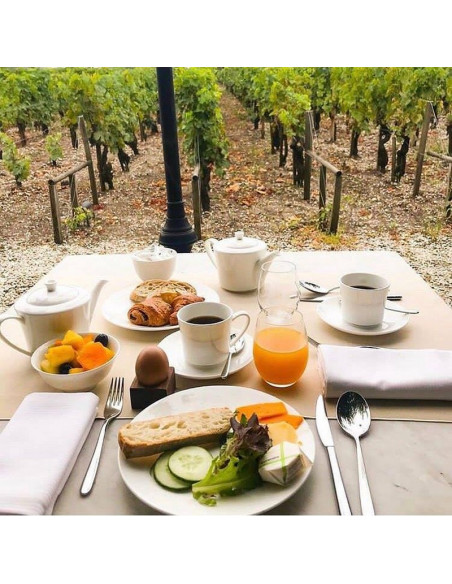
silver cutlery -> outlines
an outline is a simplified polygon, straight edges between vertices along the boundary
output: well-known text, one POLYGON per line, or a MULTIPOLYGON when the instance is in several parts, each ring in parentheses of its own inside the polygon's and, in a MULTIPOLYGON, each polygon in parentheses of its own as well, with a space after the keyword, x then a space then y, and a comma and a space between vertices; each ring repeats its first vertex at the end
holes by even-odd
MULTIPOLYGON (((299 297, 300 302, 309 302, 320 303, 324 301, 324 298, 315 298, 317 297, 311 298, 305 298, 299 297)), ((402 297, 401 295, 388 295, 386 300, 393 301, 399 301, 403 298, 402 297)), ((295 295, 290 298, 294 298, 297 296, 295 295)))
POLYGON ((227 359, 221 374, 221 379, 225 379, 228 377, 229 373, 232 356, 239 353, 244 347, 245 341, 244 337, 242 337, 234 344, 230 348, 227 359))
POLYGON ((419 310, 409 309, 404 309, 402 308, 398 309, 385 306, 385 310, 406 314, 419 314, 419 310))
POLYGON ((304 288, 310 291, 320 295, 325 295, 329 293, 334 290, 339 289, 340 286, 336 286, 329 289, 325 288, 322 287, 317 284, 310 282, 299 280, 299 284, 304 288))
POLYGON ((351 511, 343 483, 334 447, 334 443, 327 415, 326 414, 324 400, 322 395, 320 395, 317 400, 316 407, 316 424, 318 433, 323 445, 326 447, 329 457, 330 464, 332 472, 335 489, 338 504, 341 515, 351 515, 351 511))
POLYGON ((369 407, 366 401, 360 394, 350 391, 341 395, 337 403, 337 418, 340 425, 345 432, 354 438, 356 444, 358 467, 359 487, 361 506, 363 515, 375 515, 371 494, 368 482, 359 438, 369 430, 371 420, 369 407))
POLYGON ((104 410, 104 421, 99 434, 95 449, 80 490, 81 495, 86 496, 91 492, 96 476, 106 431, 109 424, 112 420, 119 416, 122 410, 123 405, 124 381, 123 377, 112 378, 104 410))

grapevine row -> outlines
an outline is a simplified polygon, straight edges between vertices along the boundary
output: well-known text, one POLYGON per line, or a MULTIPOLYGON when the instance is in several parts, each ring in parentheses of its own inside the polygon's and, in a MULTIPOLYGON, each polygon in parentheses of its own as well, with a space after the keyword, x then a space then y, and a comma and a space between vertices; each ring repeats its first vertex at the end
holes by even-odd
MULTIPOLYGON (((118 156, 121 168, 125 172, 129 170, 130 157, 126 150, 127 145, 135 155, 139 153, 138 140, 145 141, 149 130, 153 133, 158 131, 158 94, 155 68, 139 68, 0 68, 0 133, 0 147, 6 154, 5 163, 11 159, 20 159, 16 146, 4 132, 16 126, 19 135, 18 146, 25 146, 27 139, 27 129, 39 129, 47 135, 57 118, 70 133, 73 148, 77 147, 77 122, 80 115, 84 117, 90 142, 96 153, 101 190, 113 189, 112 163, 108 159, 110 152, 118 156)), ((200 161, 204 176, 204 202, 208 206, 208 189, 210 173, 214 166, 220 173, 227 161, 227 144, 219 103, 220 94, 213 70, 200 68, 180 69, 175 70, 175 85, 179 120, 184 148, 191 161, 200 161)), ((9 166, 19 184, 25 179, 29 165, 24 165, 21 172, 16 161, 14 166, 9 166)), ((47 141, 49 150, 58 153, 55 136, 47 141)))
POLYGON ((359 135, 379 127, 378 157, 378 169, 384 172, 388 163, 388 156, 384 145, 392 134, 402 142, 397 156, 396 181, 404 175, 406 155, 411 141, 416 140, 423 118, 426 102, 430 101, 437 116, 444 112, 447 116, 448 150, 452 156, 452 68, 428 67, 358 67, 307 68, 223 68, 218 70, 218 78, 247 108, 257 129, 259 122, 270 121, 272 150, 280 150, 280 166, 285 164, 288 149, 287 142, 295 145, 304 131, 304 113, 308 110, 313 110, 314 126, 318 130, 322 114, 330 119, 330 140, 336 141, 336 119, 339 114, 345 115, 351 135, 350 157, 358 157, 359 135))

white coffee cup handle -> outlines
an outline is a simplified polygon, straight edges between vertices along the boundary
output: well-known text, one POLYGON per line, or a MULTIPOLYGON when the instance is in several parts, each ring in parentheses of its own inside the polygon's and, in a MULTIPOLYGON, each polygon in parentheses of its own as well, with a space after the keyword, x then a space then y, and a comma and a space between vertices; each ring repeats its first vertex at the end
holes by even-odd
POLYGON ((1 331, 1 326, 3 322, 10 319, 19 320, 24 326, 25 322, 24 317, 12 315, 2 315, 0 318, 0 336, 6 344, 18 351, 27 355, 30 356, 33 354, 31 352, 21 348, 8 339, 1 331))
POLYGON ((237 332, 235 336, 230 342, 230 347, 232 347, 239 340, 240 340, 245 333, 248 328, 250 324, 251 319, 249 314, 245 311, 239 311, 232 314, 231 321, 233 321, 240 317, 245 317, 246 319, 246 323, 242 330, 238 333, 237 332))

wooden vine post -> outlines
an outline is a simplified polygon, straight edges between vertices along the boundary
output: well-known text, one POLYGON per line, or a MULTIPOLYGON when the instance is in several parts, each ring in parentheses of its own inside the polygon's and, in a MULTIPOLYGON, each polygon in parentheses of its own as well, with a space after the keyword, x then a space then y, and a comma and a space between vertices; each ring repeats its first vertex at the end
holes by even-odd
POLYGON ((446 220, 451 220, 452 218, 452 160, 449 166, 448 179, 446 195, 446 220))
MULTIPOLYGON (((312 165, 312 161, 310 156, 305 156, 304 167, 304 200, 309 201, 310 199, 311 179, 312 165)), ((305 112, 305 145, 304 143, 305 152, 312 149, 312 134, 310 112, 305 112)))
POLYGON ((427 102, 425 110, 419 145, 417 157, 417 164, 415 177, 412 196, 415 197, 419 194, 424 159, 427 141, 428 132, 433 115, 434 117, 434 112, 432 107, 431 102, 427 102))
POLYGON ((391 151, 391 183, 394 183, 396 179, 396 171, 397 149, 397 138, 395 133, 393 133, 391 143, 392 144, 391 151))
POLYGON ((59 244, 63 243, 63 237, 60 208, 56 185, 68 178, 69 182, 71 206, 74 211, 79 205, 78 200, 76 178, 76 173, 88 167, 93 205, 98 205, 98 199, 96 183, 90 149, 83 117, 82 115, 78 119, 80 132, 84 146, 86 160, 65 172, 52 179, 48 180, 49 191, 54 239, 55 243, 59 244))
POLYGON ((82 138, 85 154, 85 160, 89 163, 88 168, 89 177, 90 183, 90 187, 92 195, 93 202, 94 206, 99 204, 95 177, 90 146, 87 134, 85 122, 83 116, 78 116, 78 126, 80 134, 82 138))
POLYGON ((305 112, 305 152, 304 175, 304 200, 310 200, 311 188, 312 158, 320 164, 319 193, 319 225, 320 229, 336 234, 338 228, 342 187, 342 171, 340 170, 317 154, 312 149, 312 141, 311 112, 305 112), (325 212, 327 196, 327 171, 331 172, 335 178, 335 182, 330 225, 328 230, 327 219, 325 212))
POLYGON ((197 164, 194 169, 192 176, 192 200, 193 208, 194 230, 198 239, 201 240, 201 203, 200 180, 200 166, 201 165, 197 164))

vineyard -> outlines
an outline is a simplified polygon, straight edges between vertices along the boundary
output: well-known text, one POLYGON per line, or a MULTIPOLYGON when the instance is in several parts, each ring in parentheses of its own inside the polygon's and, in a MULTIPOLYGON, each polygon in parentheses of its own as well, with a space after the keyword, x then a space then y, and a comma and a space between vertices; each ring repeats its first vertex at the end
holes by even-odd
MULTIPOLYGON (((434 284, 447 300, 450 296, 450 243, 451 227, 447 211, 451 196, 450 164, 446 161, 452 154, 452 69, 443 68, 203 68, 175 69, 174 75, 181 158, 182 184, 187 214, 192 222, 191 182, 194 166, 200 165, 202 215, 202 237, 230 235, 238 227, 280 249, 372 249, 383 247, 399 251, 434 284), (325 200, 321 208, 322 165, 306 153, 310 151, 326 160, 343 176, 338 232, 323 229, 332 210, 333 182, 323 175, 325 200), (424 135, 426 139, 419 194, 412 194, 424 135), (439 276, 432 276, 433 263, 422 255, 432 246, 439 276), (309 159, 312 167, 311 189, 306 197, 306 167, 309 159), (306 149, 307 129, 313 143, 306 149), (432 111, 426 123, 426 105, 432 111)), ((67 69, 0 69, 0 208, 2 215, 0 258, 2 268, 3 309, 66 253, 125 252, 157 239, 165 218, 166 198, 156 76, 153 68, 67 69), (99 204, 93 206, 88 172, 77 172, 78 207, 71 206, 72 186, 63 180, 58 190, 66 241, 60 246, 54 244, 47 181, 85 161, 78 125, 79 116, 84 117, 99 191, 99 204)), ((193 251, 203 248, 199 241, 193 251)))

